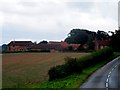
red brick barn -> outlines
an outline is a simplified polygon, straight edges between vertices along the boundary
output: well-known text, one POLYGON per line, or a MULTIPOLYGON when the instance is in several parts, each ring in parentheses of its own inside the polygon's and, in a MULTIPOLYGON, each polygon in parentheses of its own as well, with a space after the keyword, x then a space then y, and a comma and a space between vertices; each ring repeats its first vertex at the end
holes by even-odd
POLYGON ((64 51, 64 49, 68 49, 68 47, 72 47, 74 49, 72 50, 77 50, 80 45, 81 44, 69 44, 66 42, 62 41, 60 42, 50 41, 49 44, 53 45, 51 44, 61 45, 63 49, 64 51))
POLYGON ((108 46, 110 44, 110 40, 95 40, 94 42, 95 46, 95 50, 98 50, 108 46))
POLYGON ((29 47, 33 45, 34 44, 30 41, 11 41, 8 45, 8 51, 12 52, 15 51, 27 51, 29 47))

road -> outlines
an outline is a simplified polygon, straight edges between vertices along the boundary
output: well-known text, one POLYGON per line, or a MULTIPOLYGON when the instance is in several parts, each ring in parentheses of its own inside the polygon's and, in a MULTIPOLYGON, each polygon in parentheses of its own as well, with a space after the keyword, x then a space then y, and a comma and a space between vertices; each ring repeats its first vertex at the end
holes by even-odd
POLYGON ((77 90, 120 90, 120 56, 116 58, 104 66, 98 70, 88 78, 88 80, 77 90))

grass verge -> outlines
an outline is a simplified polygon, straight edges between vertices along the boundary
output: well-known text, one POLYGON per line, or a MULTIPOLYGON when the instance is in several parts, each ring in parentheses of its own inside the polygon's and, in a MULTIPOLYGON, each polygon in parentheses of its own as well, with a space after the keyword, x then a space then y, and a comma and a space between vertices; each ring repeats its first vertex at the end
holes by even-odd
POLYGON ((37 84, 26 85, 26 88, 54 88, 54 89, 58 88, 62 89, 67 88, 72 88, 76 89, 80 87, 83 83, 83 82, 87 80, 87 79, 90 75, 101 67, 105 65, 107 63, 115 58, 120 55, 120 53, 114 53, 112 57, 107 60, 104 60, 104 61, 97 64, 88 68, 84 69, 81 73, 73 74, 65 78, 53 80, 54 81, 46 81, 40 84, 39 83, 37 84))

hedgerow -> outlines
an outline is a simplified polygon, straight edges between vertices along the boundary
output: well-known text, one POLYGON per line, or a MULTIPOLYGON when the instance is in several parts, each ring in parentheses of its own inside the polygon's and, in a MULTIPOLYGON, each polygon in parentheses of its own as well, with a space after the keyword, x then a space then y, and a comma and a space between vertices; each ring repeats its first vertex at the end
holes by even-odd
POLYGON ((86 56, 79 58, 71 58, 69 57, 65 58, 65 62, 64 64, 55 66, 49 69, 51 70, 48 71, 49 79, 50 80, 54 80, 56 79, 65 77, 70 75, 74 73, 78 73, 82 71, 82 70, 98 63, 104 61, 102 60, 107 60, 112 54, 113 56, 113 52, 112 48, 108 47, 103 49, 102 49, 98 51, 92 53, 86 56))

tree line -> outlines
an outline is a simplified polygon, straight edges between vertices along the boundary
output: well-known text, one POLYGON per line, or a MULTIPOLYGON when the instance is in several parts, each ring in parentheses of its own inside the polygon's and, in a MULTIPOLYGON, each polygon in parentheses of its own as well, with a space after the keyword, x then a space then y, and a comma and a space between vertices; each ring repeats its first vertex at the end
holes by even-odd
POLYGON ((81 44, 81 46, 79 47, 81 47, 85 44, 89 45, 88 46, 88 50, 89 49, 93 50, 94 48, 94 42, 92 41, 97 40, 110 40, 110 46, 116 51, 120 51, 120 28, 119 30, 115 30, 115 32, 111 31, 107 32, 100 30, 99 30, 96 32, 85 29, 72 29, 65 39, 64 41, 70 44, 81 44), (112 35, 109 35, 110 32, 112 35))

